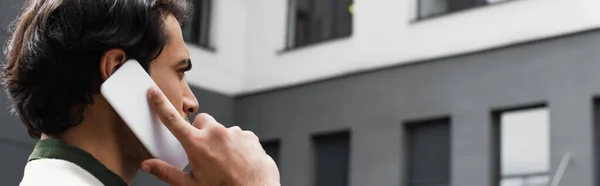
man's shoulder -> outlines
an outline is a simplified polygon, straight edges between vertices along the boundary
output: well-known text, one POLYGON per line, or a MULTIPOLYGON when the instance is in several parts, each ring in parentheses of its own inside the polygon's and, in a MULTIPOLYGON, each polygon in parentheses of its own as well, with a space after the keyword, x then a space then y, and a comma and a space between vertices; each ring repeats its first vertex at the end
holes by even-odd
POLYGON ((35 183, 39 183, 44 182, 53 183, 57 182, 61 185, 67 185, 63 182, 73 183, 76 185, 92 185, 127 186, 127 184, 121 177, 110 170, 104 165, 89 153, 77 147, 73 146, 58 139, 46 139, 38 141, 29 158, 29 162, 26 167, 22 185, 25 185, 30 182, 35 183))
POLYGON ((100 186, 104 186, 101 182, 91 174, 82 168, 68 161, 57 159, 40 159, 31 161, 26 165, 23 178, 21 182, 20 186, 37 186, 42 185, 47 186, 62 185, 100 186))

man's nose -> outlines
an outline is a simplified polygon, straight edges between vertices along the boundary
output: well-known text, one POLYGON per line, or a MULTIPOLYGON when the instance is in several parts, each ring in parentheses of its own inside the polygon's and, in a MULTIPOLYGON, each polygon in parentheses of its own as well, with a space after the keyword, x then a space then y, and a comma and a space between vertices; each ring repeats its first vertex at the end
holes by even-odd
POLYGON ((186 86, 186 91, 184 91, 183 102, 184 112, 188 115, 190 115, 198 111, 199 107, 199 104, 195 96, 189 87, 190 86, 186 86))

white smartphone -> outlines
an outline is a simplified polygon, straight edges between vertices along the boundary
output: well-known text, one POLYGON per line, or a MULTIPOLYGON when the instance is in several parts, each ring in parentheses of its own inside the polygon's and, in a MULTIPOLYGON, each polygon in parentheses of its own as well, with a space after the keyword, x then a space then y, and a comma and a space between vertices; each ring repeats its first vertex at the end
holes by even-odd
POLYGON ((134 134, 145 147, 151 155, 168 163, 182 170, 187 166, 189 160, 183 148, 180 143, 151 110, 147 96, 147 91, 152 87, 156 85, 149 75, 136 60, 128 60, 107 79, 101 86, 101 94, 105 97, 108 102, 129 127, 134 134))

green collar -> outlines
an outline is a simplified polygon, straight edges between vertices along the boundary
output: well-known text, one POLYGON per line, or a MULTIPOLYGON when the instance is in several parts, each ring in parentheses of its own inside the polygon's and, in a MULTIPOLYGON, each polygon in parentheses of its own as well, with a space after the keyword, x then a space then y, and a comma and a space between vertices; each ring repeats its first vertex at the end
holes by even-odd
POLYGON ((40 159, 58 159, 68 161, 77 165, 85 170, 94 176, 106 186, 127 186, 127 183, 118 175, 111 171, 89 153, 78 148, 70 145, 57 139, 47 139, 43 140, 40 140, 36 145, 32 153, 29 157, 29 161, 32 161, 40 159))

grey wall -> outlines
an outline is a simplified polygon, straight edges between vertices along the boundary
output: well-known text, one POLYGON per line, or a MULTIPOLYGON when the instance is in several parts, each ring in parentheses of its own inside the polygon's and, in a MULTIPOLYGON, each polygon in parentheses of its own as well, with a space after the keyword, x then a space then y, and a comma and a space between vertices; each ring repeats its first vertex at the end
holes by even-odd
POLYGON ((233 98, 216 93, 199 88, 192 87, 192 90, 196 96, 198 100, 200 106, 199 111, 195 114, 202 113, 207 113, 214 117, 218 121, 223 124, 227 126, 233 125, 234 118, 233 112, 234 100, 233 98))
POLYGON ((455 186, 481 186, 492 185, 495 181, 495 165, 491 114, 493 110, 542 103, 548 104, 551 114, 551 171, 555 171, 564 153, 571 150, 574 154, 573 164, 568 168, 561 185, 593 186, 595 174, 593 167, 592 97, 600 92, 600 32, 596 31, 560 38, 489 51, 365 73, 274 91, 240 97, 236 99, 234 111, 236 124, 254 131, 264 139, 281 139, 282 183, 287 186, 309 186, 312 182, 313 169, 310 136, 315 133, 348 129, 352 130, 350 186, 374 185, 389 186, 399 186, 405 177, 404 146, 404 122, 446 116, 451 116, 451 183, 455 186))
POLYGON ((6 33, 5 30, 6 30, 6 26, 16 18, 21 9, 21 8, 25 1, 21 0, 0 0, 0 25, 3 27, 0 29, 0 33, 2 34, 6 33))
MULTIPOLYGON (((3 185, 17 185, 21 179, 24 166, 35 142, 35 140, 29 138, 24 129, 20 123, 18 118, 9 114, 9 104, 3 89, 0 92, 0 166, 3 166, 0 170, 0 179, 3 185)), ((2 49, 7 38, 6 27, 10 21, 16 17, 21 0, 0 0, 0 41, 2 49)), ((4 58, 3 53, 0 51, 0 59, 4 58)))
POLYGON ((24 128, 20 123, 18 118, 9 114, 8 109, 9 105, 3 90, 0 93, 0 167, 0 176, 1 184, 16 185, 20 182, 27 159, 36 141, 28 137, 24 128))

